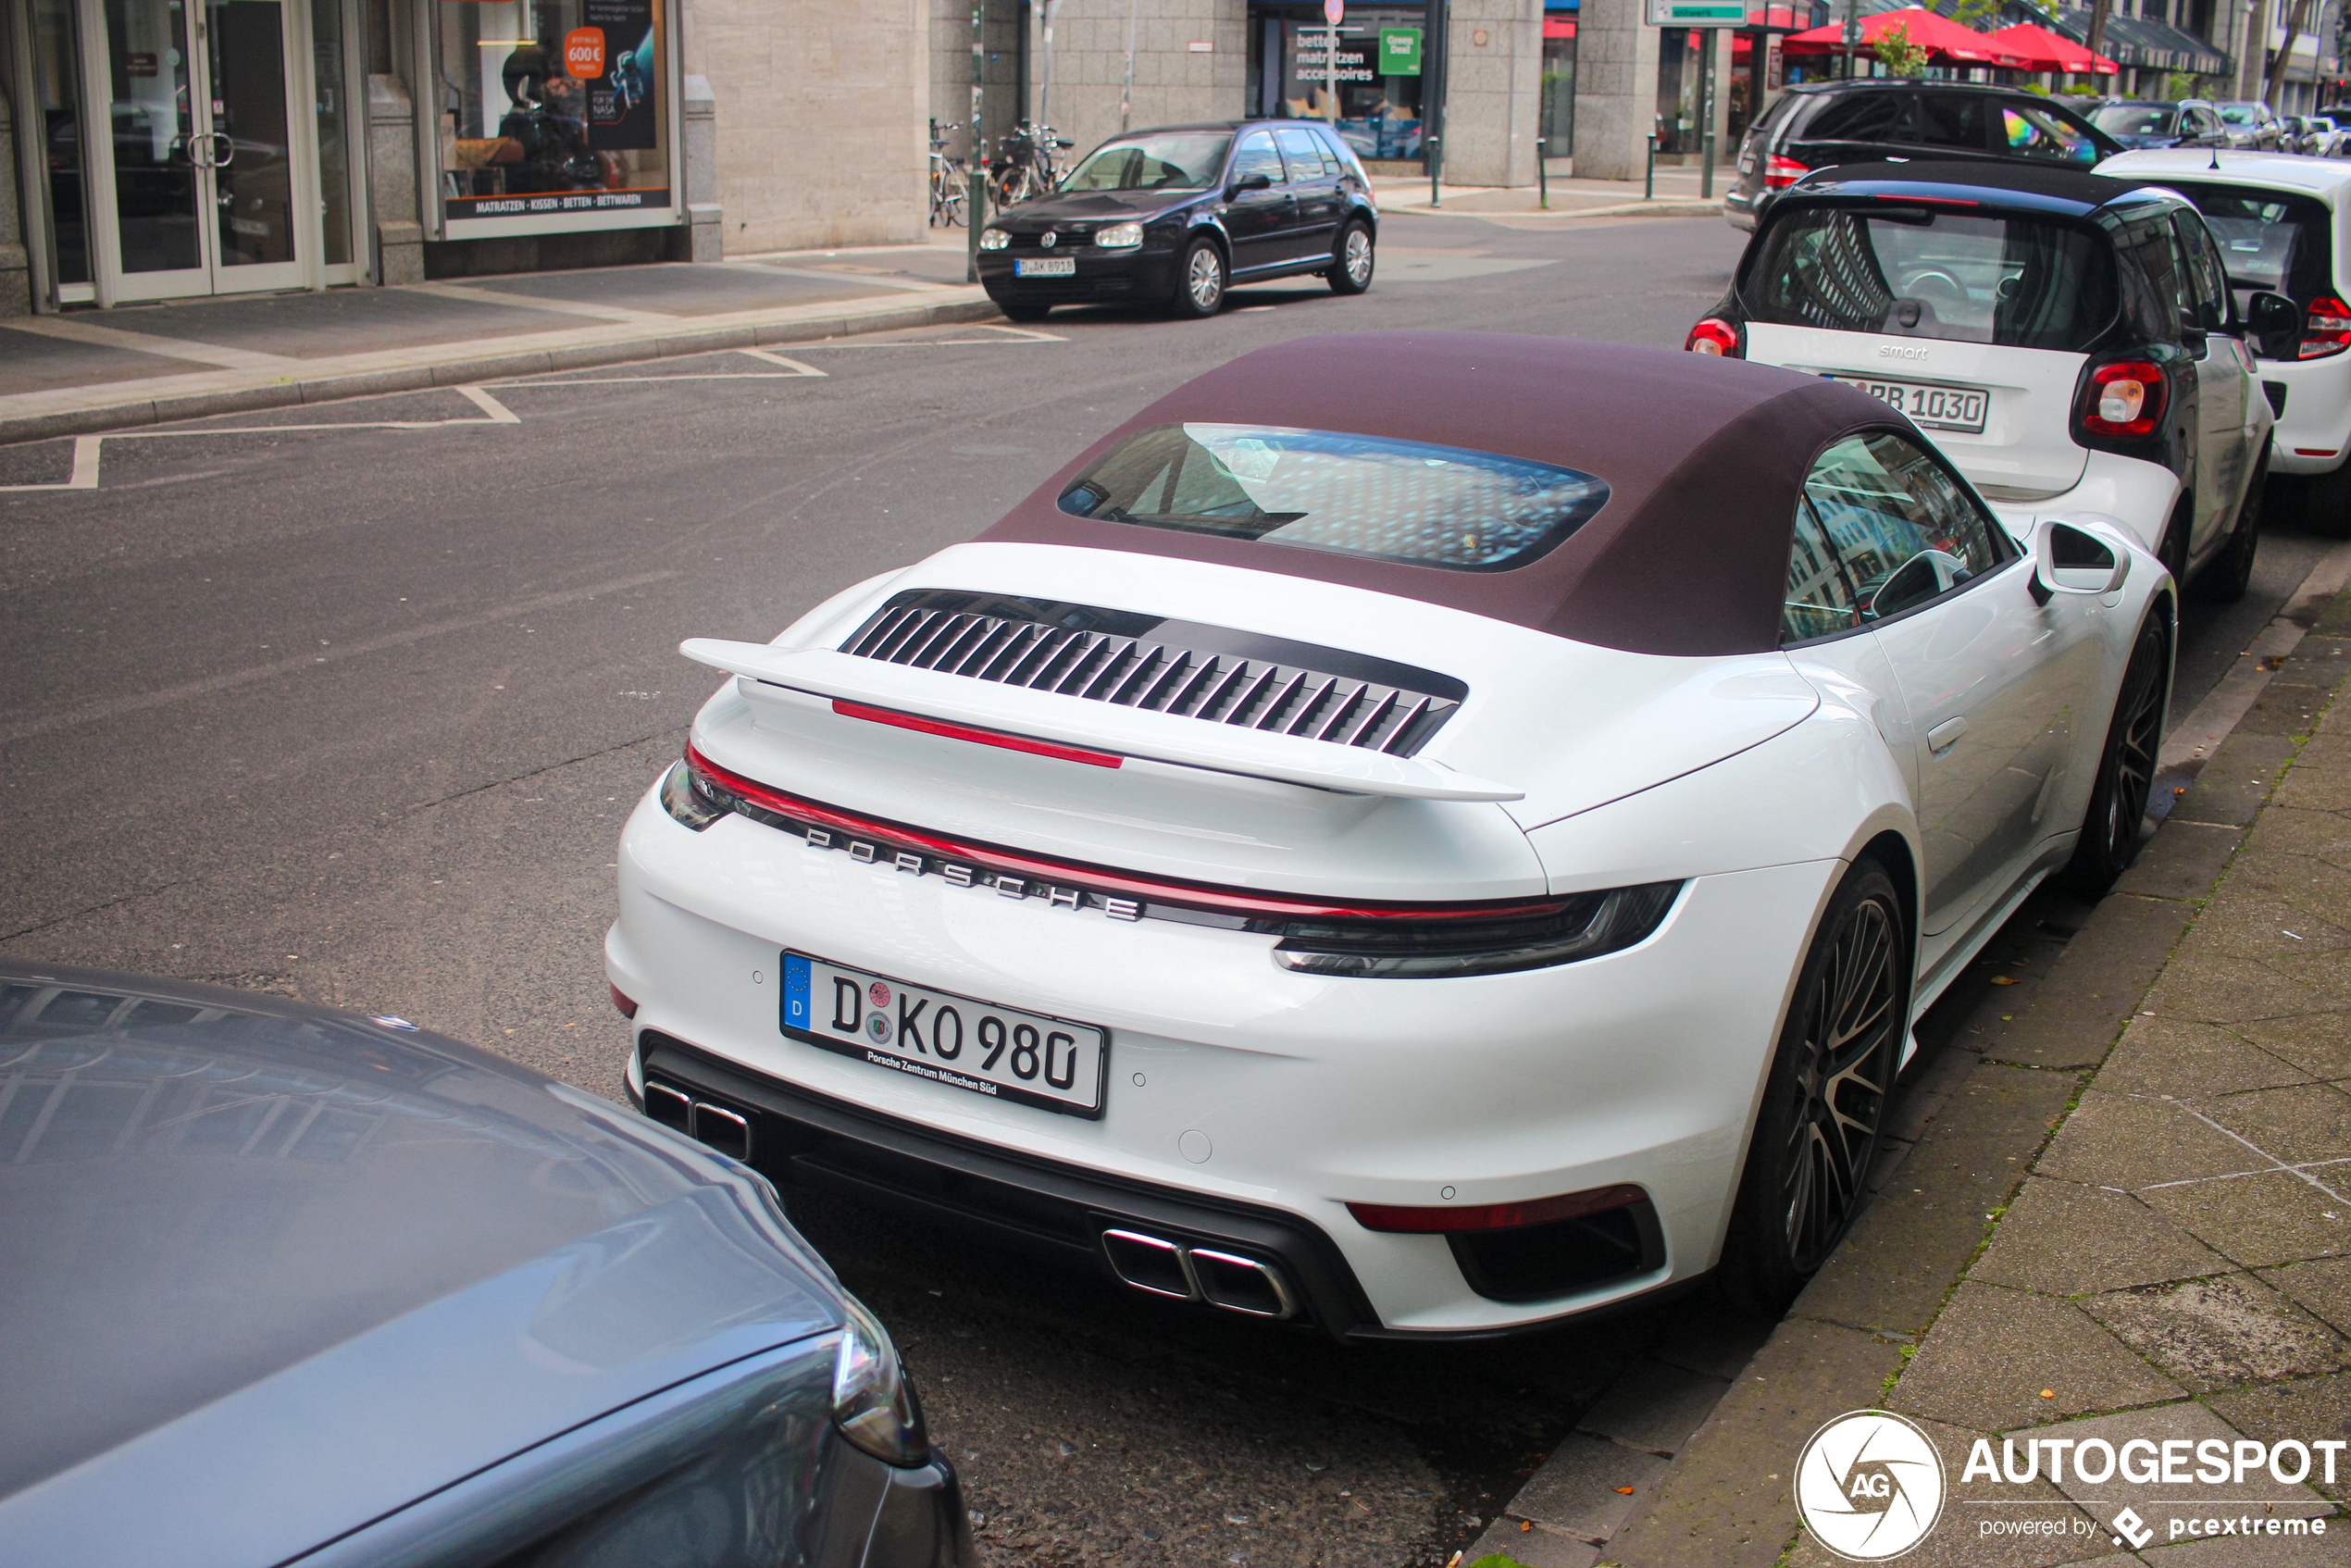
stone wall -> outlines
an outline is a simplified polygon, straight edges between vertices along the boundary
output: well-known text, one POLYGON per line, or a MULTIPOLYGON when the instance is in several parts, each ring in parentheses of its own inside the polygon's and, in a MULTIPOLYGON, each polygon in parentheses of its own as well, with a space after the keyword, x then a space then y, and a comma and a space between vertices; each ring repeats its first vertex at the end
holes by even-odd
POLYGON ((1539 120, 1542 0, 1455 0, 1450 10, 1449 72, 1444 130, 1442 178, 1449 183, 1487 186, 1523 186, 1536 183, 1535 140, 1539 120))
POLYGON ((4 88, 0 88, 0 317, 29 314, 32 308, 29 263, 23 242, 17 192, 18 167, 9 99, 4 88))
MULTIPOLYGON (((1190 120, 1235 118, 1244 113, 1248 59, 1247 0, 1134 0, 1135 81, 1128 125, 1132 130, 1190 120), (1192 50, 1194 42, 1211 45, 1206 53, 1192 50)), ((1051 124, 1074 145, 1068 156, 1076 158, 1121 131, 1119 111, 1129 26, 1129 0, 1063 0, 1054 16, 1051 68, 1048 73, 1041 31, 1031 20, 1028 68, 1028 115, 1051 124)))
POLYGON ((1654 131, 1657 98, 1659 31, 1644 23, 1642 0, 1584 0, 1579 24, 1575 149, 1575 169, 1578 177, 1637 180, 1643 174, 1647 137, 1654 131))
POLYGON ((717 182, 727 255, 815 246, 917 242, 926 231, 930 10, 928 0, 799 0, 788 8, 765 0, 694 0, 691 45, 715 103, 717 182))
MULTIPOLYGON (((949 135, 946 149, 954 156, 968 157, 971 144, 972 13, 974 0, 929 0, 929 78, 927 118, 962 127, 949 135)), ((1022 59, 1027 16, 1026 0, 981 0, 985 6, 986 70, 986 134, 992 145, 1026 112, 1021 102, 1022 59)))

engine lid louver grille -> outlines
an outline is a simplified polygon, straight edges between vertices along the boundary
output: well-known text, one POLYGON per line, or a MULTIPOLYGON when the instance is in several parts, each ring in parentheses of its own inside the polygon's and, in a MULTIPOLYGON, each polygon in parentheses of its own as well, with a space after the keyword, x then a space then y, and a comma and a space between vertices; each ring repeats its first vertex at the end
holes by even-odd
POLYGON ((1408 756, 1415 753, 1462 703, 1468 689, 1455 678, 1384 660, 1219 628, 1088 606, 959 591, 918 590, 897 594, 840 645, 845 653, 1035 690, 1408 756))

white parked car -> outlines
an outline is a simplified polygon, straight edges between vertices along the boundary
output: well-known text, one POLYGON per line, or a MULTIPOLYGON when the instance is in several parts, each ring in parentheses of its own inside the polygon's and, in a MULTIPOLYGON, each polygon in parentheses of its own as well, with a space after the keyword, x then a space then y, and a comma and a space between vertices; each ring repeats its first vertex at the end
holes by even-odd
POLYGON ((682 652, 728 674, 625 828, 606 972, 637 1040, 628 1082, 651 1114, 741 1147, 761 1168, 1096 1262, 1140 1291, 1361 1338, 1486 1335, 1582 1313, 1714 1270, 1748 1300, 1784 1304, 1852 1220, 1910 1024, 2044 877, 2108 885, 2136 848, 2169 686, 2175 592, 2156 559, 2112 524, 2045 522, 2021 551, 1944 457, 1883 400, 1820 378, 1655 350, 1485 333, 1310 337, 1256 352, 1177 390, 1104 437, 976 540, 842 591, 769 641, 690 641, 682 652))
POLYGON ((2102 165, 2100 173, 2138 181, 2159 181, 2196 204, 2214 237, 2230 281, 2241 294, 2265 290, 2288 296, 2302 315, 2293 329, 2254 341, 2258 374, 2276 417, 2269 471, 2305 479, 2305 520, 2338 537, 2351 535, 2351 162, 2314 160, 2273 154, 2224 152, 2217 156, 2151 151, 2125 154, 2102 165))
MULTIPOLYGON (((2270 417, 2210 232, 2184 198, 2084 172, 2003 165, 1906 163, 1823 169, 1791 187, 1748 244, 1729 295, 1690 335, 1686 347, 1831 376, 1886 398, 1928 433, 2019 535, 2026 538, 2038 518, 2088 512, 2118 517, 2182 579, 2223 601, 2242 595, 2256 554, 2270 417)), ((2272 294, 2249 305, 2272 328, 2293 310, 2272 294)))

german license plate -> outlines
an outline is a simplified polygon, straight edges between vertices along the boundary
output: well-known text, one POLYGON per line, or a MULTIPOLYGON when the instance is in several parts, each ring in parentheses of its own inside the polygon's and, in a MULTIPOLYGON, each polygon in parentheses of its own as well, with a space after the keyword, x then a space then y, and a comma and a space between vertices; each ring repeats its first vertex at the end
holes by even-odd
POLYGON ((783 1035, 879 1066, 987 1096, 1092 1119, 1101 1116, 1108 1036, 1107 1030, 906 983, 786 951, 779 1025, 783 1035))
POLYGON ((1049 258, 1019 258, 1014 261, 1015 277, 1075 276, 1076 268, 1075 257, 1052 257, 1049 258))
POLYGON ((1845 374, 1834 374, 1827 377, 1874 395, 1909 416, 1918 427, 1981 433, 1984 429, 1988 395, 1984 391, 1845 374))

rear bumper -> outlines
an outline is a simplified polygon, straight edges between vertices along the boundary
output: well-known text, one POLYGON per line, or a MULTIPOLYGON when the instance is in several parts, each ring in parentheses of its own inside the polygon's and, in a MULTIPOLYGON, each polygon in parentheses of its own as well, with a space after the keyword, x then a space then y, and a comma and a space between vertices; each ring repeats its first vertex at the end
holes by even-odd
POLYGON ((2351 451, 2351 351, 2321 359, 2307 361, 2258 360, 2257 371, 2274 408, 2283 401, 2272 433, 2270 469, 2271 474, 2307 476, 2330 473, 2340 467, 2351 451))
POLYGON ((2158 552, 2183 489, 2179 476, 2158 464, 2094 450, 2088 454, 2080 480, 2065 492, 2027 501, 1991 500, 1989 504, 2021 544, 2029 546, 2035 519, 2084 511, 2116 517, 2151 553, 2158 552))
POLYGON ((691 833, 647 797, 623 838, 619 918, 605 941, 608 976, 636 1003, 647 1072, 750 1123, 754 1162, 960 1223, 982 1223, 1093 1256, 1109 1225, 1280 1264, 1310 1319, 1340 1337, 1484 1337, 1580 1316, 1702 1274, 1713 1264, 1789 977, 1833 864, 1806 863, 1695 878, 1660 931, 1637 948, 1560 967, 1426 983, 1345 980, 1286 970, 1269 959, 1274 939, 1154 919, 1126 925, 860 865, 739 816, 691 833), (779 1034, 775 979, 783 948, 1109 1030, 1111 1080, 1100 1118, 1062 1115, 874 1067, 779 1034), (1509 1202, 1621 1184, 1638 1187, 1655 1210, 1655 1232, 1560 1239, 1556 1272, 1523 1275, 1444 1236, 1375 1232, 1355 1222, 1348 1203, 1509 1202))
POLYGON ((1748 231, 1755 230, 1773 201, 1774 193, 1767 191, 1748 192, 1735 187, 1724 195, 1724 215, 1733 227, 1748 231))

